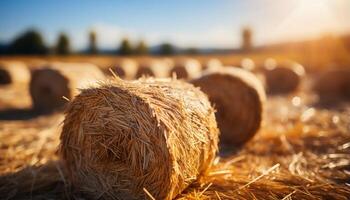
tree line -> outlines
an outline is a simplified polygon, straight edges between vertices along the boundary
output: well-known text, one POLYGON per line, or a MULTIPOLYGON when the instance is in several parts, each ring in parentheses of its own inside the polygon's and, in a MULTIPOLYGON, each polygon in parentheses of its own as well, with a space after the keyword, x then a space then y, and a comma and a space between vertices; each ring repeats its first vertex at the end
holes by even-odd
MULTIPOLYGON (((29 30, 16 37, 9 45, 0 45, 0 54, 9 54, 32 55, 46 55, 51 54, 64 55, 68 55, 74 53, 71 48, 70 40, 67 34, 63 33, 60 33, 54 46, 50 47, 45 43, 43 38, 39 31, 33 30, 29 30)), ((176 53, 175 47, 169 43, 164 43, 159 45, 156 52, 151 52, 148 46, 145 41, 141 40, 136 45, 132 45, 132 42, 128 38, 124 38, 117 47, 113 53, 119 55, 146 55, 152 53, 163 55, 170 55, 176 53)), ((97 42, 97 34, 93 31, 91 31, 88 36, 89 43, 86 49, 79 53, 90 54, 99 54, 103 52, 99 50, 97 42)))

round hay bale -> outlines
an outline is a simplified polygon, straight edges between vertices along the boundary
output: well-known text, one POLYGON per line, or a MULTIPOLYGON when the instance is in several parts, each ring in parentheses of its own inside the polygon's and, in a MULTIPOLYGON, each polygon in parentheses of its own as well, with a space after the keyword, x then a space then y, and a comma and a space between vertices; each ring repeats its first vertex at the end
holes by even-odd
POLYGON ((135 78, 137 79, 142 77, 145 76, 147 76, 145 77, 153 76, 154 78, 155 74, 152 68, 154 63, 154 62, 150 61, 152 62, 145 62, 140 64, 136 72, 135 78))
POLYGON ((71 99, 78 93, 78 89, 86 87, 93 84, 98 80, 104 79, 104 76, 101 70, 96 66, 92 64, 84 63, 52 63, 48 65, 34 70, 33 70, 32 74, 32 78, 30 82, 30 93, 32 100, 33 108, 37 110, 44 111, 50 111, 61 107, 66 104, 67 100, 62 98, 65 97, 71 99))
POLYGON ((294 63, 285 64, 279 65, 274 65, 271 61, 271 65, 265 67, 264 73, 266 82, 267 92, 271 94, 283 94, 293 92, 297 90, 305 73, 304 68, 300 64, 294 63))
POLYGON ((319 102, 324 105, 335 105, 338 103, 346 101, 350 101, 350 69, 346 68, 342 68, 344 69, 331 69, 324 72, 317 78, 314 84, 313 89, 319 97, 319 102))
POLYGON ((112 68, 113 72, 121 78, 126 79, 131 79, 132 77, 135 73, 137 69, 137 67, 138 63, 131 59, 124 59, 112 68))
POLYGON ((178 79, 187 79, 196 77, 201 73, 202 67, 199 61, 198 61, 194 59, 183 59, 176 62, 174 67, 170 70, 170 74, 168 75, 172 76, 174 73, 178 79))
POLYGON ((200 77, 191 81, 194 85, 199 87, 208 95, 210 100, 214 105, 217 111, 216 113, 216 117, 221 134, 220 137, 220 143, 226 147, 235 147, 243 145, 247 141, 254 136, 254 135, 260 127, 262 118, 263 106, 266 96, 262 83, 251 73, 243 69, 231 67, 226 67, 214 72, 206 72, 200 77))
POLYGON ((112 199, 146 199, 145 189, 156 199, 172 199, 183 190, 210 167, 217 151, 218 131, 213 110, 205 94, 190 84, 178 80, 164 79, 143 78, 132 82, 117 80, 102 84, 98 88, 85 89, 70 103, 66 112, 59 151, 68 172, 70 180, 77 189, 93 198, 112 199))
POLYGON ((28 83, 30 79, 30 72, 26 65, 22 62, 16 61, 0 61, 0 85, 6 85, 14 83, 28 83))
POLYGON ((203 65, 203 69, 208 70, 217 70, 223 66, 222 62, 218 59, 214 58, 212 58, 203 65))
POLYGON ((256 67, 254 61, 252 59, 248 58, 244 58, 243 60, 242 58, 241 64, 240 64, 242 68, 248 71, 254 71, 256 67))

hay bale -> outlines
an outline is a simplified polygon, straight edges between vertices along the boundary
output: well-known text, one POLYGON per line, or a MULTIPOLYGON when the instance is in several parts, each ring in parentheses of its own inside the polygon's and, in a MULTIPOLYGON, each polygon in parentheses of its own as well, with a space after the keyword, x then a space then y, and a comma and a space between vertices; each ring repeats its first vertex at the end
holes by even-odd
MULTIPOLYGON (((120 77, 124 79, 131 79, 136 72, 138 64, 137 63, 137 62, 131 59, 123 59, 116 65, 111 69, 114 71, 115 75, 116 74, 120 77)), ((110 75, 110 72, 109 73, 110 75)))
POLYGON ((175 74, 177 78, 182 79, 187 79, 196 77, 201 73, 202 67, 199 61, 198 61, 194 59, 181 59, 176 62, 174 67, 170 70, 169 75, 169 76, 173 76, 171 75, 175 74))
POLYGON ((145 76, 147 77, 152 76, 154 77, 155 75, 155 73, 153 69, 152 70, 154 62, 152 61, 147 61, 149 62, 144 62, 140 64, 135 75, 136 80, 137 79, 142 77, 145 76))
POLYGON ((348 68, 344 68, 342 69, 331 69, 324 72, 317 78, 314 84, 313 89, 319 97, 319 102, 324 105, 336 105, 336 104, 341 102, 350 101, 350 69, 348 68))
POLYGON ((241 60, 241 62, 240 66, 244 69, 248 71, 255 71, 256 69, 255 63, 252 59, 248 58, 245 58, 241 60))
POLYGON ((213 58, 211 59, 204 64, 203 67, 204 70, 217 70, 223 66, 222 62, 219 59, 213 58))
POLYGON ((217 150, 218 132, 215 120, 214 112, 205 94, 190 84, 175 80, 147 78, 131 82, 119 80, 102 84, 97 88, 85 89, 69 104, 61 136, 60 154, 69 172, 69 178, 77 189, 93 198, 112 199, 146 199, 144 188, 156 199, 172 199, 183 190, 201 174, 206 172, 212 162, 217 150))
POLYGON ((66 104, 67 100, 63 100, 63 96, 69 99, 71 99, 78 93, 78 89, 86 87, 94 83, 99 79, 104 79, 104 75, 98 67, 92 64, 84 63, 59 63, 55 62, 43 67, 33 70, 32 74, 32 78, 30 82, 30 93, 32 100, 33 108, 37 110, 44 111, 50 111, 61 107, 66 104))
POLYGON ((265 66, 264 72, 265 78, 265 83, 267 88, 267 92, 271 94, 283 94, 293 92, 297 90, 305 73, 303 66, 297 63, 291 63, 277 64, 277 62, 274 66, 273 62, 270 62, 270 65, 265 66))
POLYGON ((26 65, 22 62, 16 61, 0 61, 0 85, 6 85, 14 83, 28 83, 30 79, 30 74, 29 70, 26 65))
POLYGON ((221 144, 226 147, 235 147, 240 146, 253 137, 259 128, 262 119, 263 103, 265 100, 265 93, 262 84, 253 74, 242 69, 231 67, 225 67, 217 71, 205 72, 201 77, 191 81, 195 86, 199 86, 209 97, 210 100, 214 105, 217 110, 216 117, 221 134, 220 139, 221 144))

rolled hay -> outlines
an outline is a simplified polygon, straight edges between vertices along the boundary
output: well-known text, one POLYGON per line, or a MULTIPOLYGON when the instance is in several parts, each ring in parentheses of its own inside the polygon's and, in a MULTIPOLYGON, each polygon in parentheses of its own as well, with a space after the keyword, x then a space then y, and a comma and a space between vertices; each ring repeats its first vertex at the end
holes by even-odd
POLYGON ((18 61, 0 61, 0 85, 6 85, 14 83, 28 83, 30 79, 30 72, 26 65, 22 62, 18 61))
POLYGON ((139 66, 136 72, 135 77, 137 79, 144 76, 148 77, 153 76, 154 78, 155 74, 155 73, 153 69, 153 64, 156 62, 151 61, 149 62, 144 62, 140 64, 139 65, 139 66))
POLYGON ((30 96, 31 94, 33 109, 41 111, 50 111, 59 108, 63 107, 67 102, 63 97, 71 99, 78 93, 78 89, 86 87, 93 84, 97 81, 105 78, 101 70, 96 66, 92 64, 84 63, 59 63, 55 62, 40 68, 36 69, 32 71, 32 78, 30 82, 30 96))
POLYGON ((118 64, 113 67, 112 68, 113 72, 117 74, 120 77, 124 79, 131 79, 136 72, 138 64, 137 62, 131 59, 122 59, 118 64))
POLYGON ((171 199, 181 192, 201 174, 205 174, 210 166, 217 151, 218 133, 214 112, 205 94, 190 84, 176 80, 164 79, 143 78, 132 82, 117 80, 105 83, 96 88, 85 89, 70 103, 66 112, 59 151, 68 171, 70 181, 80 191, 93 198, 112 199, 146 199, 146 190, 156 199, 171 199))
POLYGON ((212 102, 217 110, 216 117, 221 134, 220 137, 220 142, 223 146, 228 148, 240 146, 253 137, 259 128, 262 120, 263 104, 266 98, 265 92, 262 83, 251 73, 242 69, 231 67, 226 67, 216 71, 206 72, 200 77, 191 81, 196 86, 197 86, 209 96, 210 102, 212 102))
POLYGON ((240 66, 244 69, 248 71, 254 71, 256 67, 255 64, 255 63, 252 59, 248 58, 245 58, 241 60, 241 62, 240 66))
POLYGON ((178 79, 188 79, 196 77, 201 73, 202 67, 199 61, 198 61, 194 59, 181 59, 176 62, 174 67, 170 70, 169 74, 171 77, 174 73, 178 79))
POLYGON ((350 69, 348 68, 341 68, 337 69, 331 69, 324 72, 317 78, 314 84, 313 89, 315 92, 319 97, 319 102, 324 105, 335 105, 338 103, 346 101, 350 101, 350 69))
POLYGON ((223 66, 222 62, 218 59, 214 58, 212 58, 203 65, 203 69, 208 70, 217 70, 223 66))
POLYGON ((268 66, 266 64, 264 71, 265 79, 265 83, 267 88, 267 92, 271 94, 284 94, 296 91, 298 88, 300 84, 305 73, 303 66, 297 63, 284 63, 280 65, 275 62, 275 64, 271 61, 268 66))

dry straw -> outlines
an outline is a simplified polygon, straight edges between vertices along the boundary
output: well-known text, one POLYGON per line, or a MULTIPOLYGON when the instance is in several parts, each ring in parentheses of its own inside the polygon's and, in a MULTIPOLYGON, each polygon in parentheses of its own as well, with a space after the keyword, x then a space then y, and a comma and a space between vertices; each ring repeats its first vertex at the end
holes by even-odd
POLYGON ((198 61, 194 59, 181 59, 176 62, 174 67, 170 70, 169 74, 171 77, 174 73, 178 79, 186 79, 193 78, 197 76, 201 73, 202 67, 199 61, 198 61))
POLYGON ((60 154, 69 173, 70 180, 77 189, 92 198, 115 199, 145 199, 151 196, 157 199, 172 199, 180 193, 200 175, 205 173, 211 165, 217 151, 218 131, 215 120, 214 112, 205 94, 190 84, 175 80, 167 79, 143 78, 129 83, 120 79, 102 84, 98 87, 83 90, 68 106, 61 136, 60 154))
POLYGON ((331 105, 331 104, 335 105, 338 103, 345 101, 350 101, 350 69, 346 68, 337 68, 339 69, 334 69, 328 70, 322 73, 316 80, 313 87, 314 91, 318 94, 319 98, 321 104, 326 105, 331 105))
POLYGON ((264 89, 261 83, 253 74, 242 69, 230 67, 226 67, 216 71, 207 72, 198 78, 191 81, 195 86, 199 86, 209 97, 210 101, 214 104, 217 110, 216 117, 221 134, 220 138, 220 142, 226 146, 235 147, 243 144, 248 140, 253 137, 259 128, 262 119, 263 103, 265 100, 265 94, 264 89))
POLYGON ((0 85, 5 85, 15 83, 28 83, 30 79, 30 74, 29 70, 26 65, 22 62, 18 61, 0 61, 0 85))
POLYGON ((289 93, 297 90, 305 73, 303 66, 297 63, 291 63, 293 62, 285 63, 280 64, 282 65, 277 64, 277 62, 271 60, 266 63, 265 64, 264 75, 265 73, 265 83, 267 88, 267 92, 271 94, 280 94, 289 93))
POLYGON ((50 111, 54 109, 59 108, 66 104, 67 100, 63 99, 64 98, 72 99, 78 92, 78 88, 83 88, 93 84, 98 80, 104 79, 104 76, 101 70, 96 66, 92 64, 84 63, 60 63, 52 63, 46 66, 36 69, 32 73, 32 78, 30 84, 30 92, 32 100, 33 106, 35 109, 43 111, 50 111))

